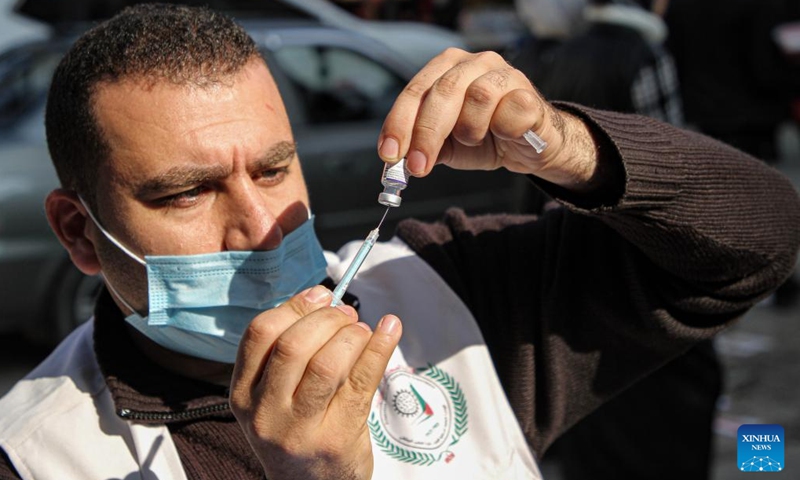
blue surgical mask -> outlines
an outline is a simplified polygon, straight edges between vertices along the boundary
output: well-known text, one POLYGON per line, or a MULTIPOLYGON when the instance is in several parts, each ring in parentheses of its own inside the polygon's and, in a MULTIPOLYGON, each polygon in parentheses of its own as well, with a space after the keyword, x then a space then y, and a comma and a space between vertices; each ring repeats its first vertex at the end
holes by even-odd
POLYGON ((85 204, 91 218, 105 236, 130 257, 147 268, 149 314, 144 318, 135 311, 106 279, 106 283, 119 300, 134 313, 126 317, 126 321, 150 339, 165 348, 192 356, 224 363, 234 363, 239 343, 245 330, 254 317, 266 310, 278 306, 300 291, 320 283, 326 276, 326 263, 322 248, 314 232, 312 217, 286 236, 278 248, 267 251, 228 251, 206 254, 175 256, 146 256, 142 259, 127 248, 102 227, 85 204))

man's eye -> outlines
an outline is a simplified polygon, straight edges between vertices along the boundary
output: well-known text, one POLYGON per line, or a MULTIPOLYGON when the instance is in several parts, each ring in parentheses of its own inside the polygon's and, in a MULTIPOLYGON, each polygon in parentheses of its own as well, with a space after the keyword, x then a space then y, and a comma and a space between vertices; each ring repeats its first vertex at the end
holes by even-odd
POLYGON ((276 184, 281 182, 285 177, 288 171, 288 167, 282 167, 280 168, 276 168, 265 170, 260 173, 260 179, 268 184, 276 184))
POLYGON ((180 208, 183 207, 188 207, 193 205, 197 202, 200 195, 207 191, 207 187, 203 186, 199 186, 189 190, 161 198, 157 200, 157 203, 163 206, 180 208))

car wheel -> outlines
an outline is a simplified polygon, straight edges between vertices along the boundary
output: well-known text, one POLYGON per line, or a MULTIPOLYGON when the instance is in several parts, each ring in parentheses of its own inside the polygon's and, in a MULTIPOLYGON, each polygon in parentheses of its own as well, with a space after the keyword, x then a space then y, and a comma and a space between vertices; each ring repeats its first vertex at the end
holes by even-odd
POLYGON ((67 261, 65 265, 61 268, 50 290, 49 296, 52 302, 46 312, 47 317, 43 323, 44 328, 40 327, 33 331, 26 332, 28 337, 35 342, 46 345, 54 346, 80 325, 88 320, 93 315, 95 302, 102 285, 102 280, 100 276, 88 276, 79 271, 71 262, 67 261))

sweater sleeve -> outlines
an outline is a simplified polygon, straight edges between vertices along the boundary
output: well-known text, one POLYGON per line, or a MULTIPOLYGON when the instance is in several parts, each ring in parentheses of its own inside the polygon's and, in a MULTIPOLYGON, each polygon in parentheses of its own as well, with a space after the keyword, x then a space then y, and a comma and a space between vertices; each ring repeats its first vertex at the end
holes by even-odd
POLYGON ((21 478, 12 464, 5 451, 0 448, 0 480, 18 480, 21 478))
POLYGON ((605 138, 604 161, 619 163, 624 185, 616 199, 592 206, 545 182, 536 183, 564 205, 539 217, 491 216, 469 218, 459 211, 449 211, 440 224, 426 225, 412 220, 401 224, 397 234, 434 267, 474 312, 509 400, 532 447, 540 456, 559 434, 601 404, 700 340, 709 338, 777 288, 792 271, 800 240, 800 199, 788 180, 770 167, 730 147, 700 135, 645 118, 562 105, 586 120, 595 134, 605 138))

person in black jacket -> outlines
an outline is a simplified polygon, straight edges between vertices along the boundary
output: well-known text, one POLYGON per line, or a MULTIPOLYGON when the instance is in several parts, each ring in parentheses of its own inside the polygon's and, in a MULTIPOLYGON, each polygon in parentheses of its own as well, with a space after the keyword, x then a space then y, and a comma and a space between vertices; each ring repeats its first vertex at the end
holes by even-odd
MULTIPOLYGON (((711 341, 706 341, 694 347, 602 407, 570 430, 555 444, 552 456, 567 480, 591 478, 679 478, 701 480, 708 479, 712 462, 713 419, 717 400, 722 390, 722 368, 711 341), (680 462, 676 462, 669 444, 676 435, 682 435, 684 447, 680 462)), ((584 11, 582 28, 535 60, 518 56, 535 85, 548 99, 574 102, 607 110, 645 115, 681 126, 684 122, 678 78, 673 59, 664 46, 669 31, 660 16, 634 2, 614 0, 590 0, 584 11)), ((647 8, 665 8, 664 2, 651 5, 646 0, 647 8)))

